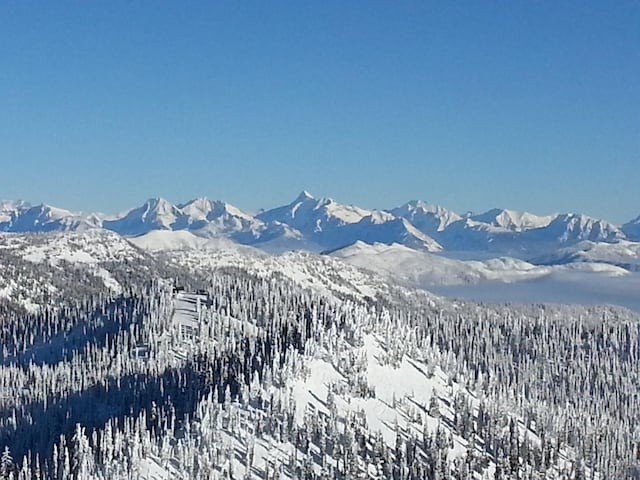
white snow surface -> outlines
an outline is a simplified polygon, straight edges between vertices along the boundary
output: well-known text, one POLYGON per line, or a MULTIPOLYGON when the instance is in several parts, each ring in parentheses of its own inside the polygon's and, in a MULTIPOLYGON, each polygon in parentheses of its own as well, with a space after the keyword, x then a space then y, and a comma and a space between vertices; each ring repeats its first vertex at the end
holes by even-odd
POLYGON ((523 212, 505 209, 493 209, 481 214, 471 216, 471 218, 476 221, 505 229, 506 230, 518 232, 538 228, 542 228, 548 226, 557 216, 557 214, 552 215, 540 216, 527 212, 523 212))
POLYGON ((621 240, 614 243, 584 241, 558 250, 550 254, 535 259, 537 263, 554 264, 564 264, 581 262, 590 263, 605 263, 622 267, 631 271, 640 271, 640 243, 621 240))
MULTIPOLYGON (((108 270, 101 265, 105 262, 119 262, 123 260, 135 261, 144 258, 144 253, 116 233, 106 230, 94 228, 80 231, 57 232, 33 234, 1 234, 0 248, 7 250, 27 261, 35 263, 46 263, 53 266, 57 266, 64 262, 81 266, 94 275, 102 279, 106 287, 116 292, 120 291, 121 287, 108 270)), ((4 296, 8 296, 10 291, 5 289, 4 296)))
POLYGON ((277 221, 302 230, 310 230, 321 231, 328 226, 333 226, 356 223, 366 216, 371 214, 370 211, 351 205, 347 205, 339 203, 330 198, 315 199, 308 191, 303 191, 294 201, 287 205, 279 207, 260 213, 257 217, 266 222, 277 221))
POLYGON ((197 250, 201 251, 240 250, 247 247, 243 247, 225 238, 205 238, 186 230, 173 231, 169 230, 154 230, 140 236, 129 238, 129 242, 144 250, 151 252, 168 251, 182 251, 197 250))
POLYGON ((438 205, 434 205, 423 201, 414 200, 405 204, 390 211, 391 214, 407 219, 419 229, 425 233, 431 234, 445 230, 451 224, 462 219, 462 217, 454 212, 438 205))
POLYGON ((390 245, 380 244, 369 245, 362 242, 333 252, 332 256, 353 265, 373 271, 403 285, 422 288, 438 285, 454 285, 476 283, 483 281, 499 281, 507 283, 546 276, 554 272, 565 270, 577 270, 597 272, 613 276, 627 275, 627 271, 619 267, 604 264, 559 266, 537 266, 518 259, 503 257, 479 261, 469 261, 457 260, 413 249, 397 244, 390 245))
MULTIPOLYGON (((432 374, 427 364, 404 355, 398 367, 380 361, 387 353, 382 339, 370 334, 364 337, 364 345, 356 350, 354 354, 363 356, 368 385, 375 390, 375 397, 366 399, 344 394, 336 397, 336 405, 343 416, 348 411, 353 413, 364 412, 368 426, 372 432, 381 432, 387 444, 393 446, 396 438, 395 425, 405 430, 413 430, 417 437, 422 434, 422 423, 418 422, 408 414, 407 407, 411 407, 421 413, 428 425, 428 431, 434 432, 441 423, 437 418, 431 417, 423 413, 428 410, 429 402, 434 394, 440 399, 451 399, 459 391, 469 392, 455 382, 448 386, 448 378, 439 367, 434 366, 432 374)), ((326 401, 330 385, 346 384, 346 380, 331 363, 323 359, 317 358, 310 361, 308 375, 298 380, 293 387, 293 393, 297 405, 296 412, 298 424, 303 424, 306 410, 310 407, 313 412, 328 414, 326 401)), ((454 448, 450 453, 451 457, 462 455, 466 450, 467 441, 458 435, 454 435, 454 448)), ((453 411, 442 402, 440 406, 440 413, 445 418, 453 421, 453 411)), ((476 399, 474 406, 479 403, 476 399)))
MULTIPOLYGON (((520 260, 506 257, 483 260, 458 260, 415 250, 399 245, 369 245, 361 242, 330 254, 335 258, 381 276, 389 282, 409 287, 426 289, 439 295, 466 298, 479 301, 530 303, 593 304, 611 304, 640 310, 640 273, 606 262, 603 254, 592 261, 579 262, 556 265, 536 265, 520 260)), ((631 253, 625 256, 637 255, 635 244, 628 244, 625 248, 631 248, 631 253)), ((607 244, 595 244, 595 249, 606 249, 607 244)))

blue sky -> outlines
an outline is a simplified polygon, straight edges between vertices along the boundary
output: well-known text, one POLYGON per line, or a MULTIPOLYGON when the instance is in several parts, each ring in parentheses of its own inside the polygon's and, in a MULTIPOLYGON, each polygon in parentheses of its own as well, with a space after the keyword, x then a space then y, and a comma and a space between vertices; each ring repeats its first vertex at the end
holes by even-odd
POLYGON ((57 2, 6 1, 0 5, 0 198, 20 198, 72 208, 115 212, 141 203, 150 196, 162 196, 177 203, 202 194, 250 209, 291 201, 301 189, 368 207, 391 207, 417 197, 460 211, 506 207, 537 212, 580 211, 621 223, 640 214, 640 8, 638 1, 594 2, 517 1, 429 2, 307 2, 169 2, 161 1, 57 2))

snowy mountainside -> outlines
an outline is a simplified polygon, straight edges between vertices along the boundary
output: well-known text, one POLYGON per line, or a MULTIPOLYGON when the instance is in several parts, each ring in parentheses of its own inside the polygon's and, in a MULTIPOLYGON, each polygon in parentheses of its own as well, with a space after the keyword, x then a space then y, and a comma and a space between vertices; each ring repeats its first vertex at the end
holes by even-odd
POLYGON ((420 252, 402 245, 370 244, 360 242, 336 251, 331 252, 331 256, 352 265, 378 273, 390 280, 403 285, 421 288, 426 288, 433 285, 469 283, 498 278, 504 281, 512 281, 530 277, 543 276, 546 272, 524 261, 505 258, 486 261, 464 261, 447 258, 425 252, 420 252))
POLYGON ((625 234, 629 240, 636 241, 640 242, 640 215, 638 217, 631 221, 623 225, 622 230, 625 234))
POLYGON ((174 230, 190 229, 200 231, 203 236, 214 237, 230 236, 240 233, 250 233, 256 236, 258 231, 264 226, 247 213, 230 204, 220 201, 213 201, 206 198, 200 198, 178 206, 183 216, 177 224, 173 226, 174 230))
POLYGON ((208 238, 197 235, 187 230, 180 230, 176 231, 168 230, 155 230, 142 235, 127 239, 130 243, 142 249, 150 252, 171 251, 192 251, 192 250, 204 252, 214 251, 239 251, 245 248, 249 251, 250 247, 244 247, 226 238, 208 238))
POLYGON ((97 291, 105 288, 116 295, 122 291, 122 279, 126 277, 130 281, 137 277, 139 281, 144 281, 144 271, 154 271, 158 264, 155 259, 114 232, 100 229, 89 229, 84 231, 55 232, 32 234, 0 234, 0 252, 3 268, 0 272, 0 298, 31 311, 35 311, 52 302, 71 296, 71 292, 97 291), (132 275, 132 265, 136 273, 132 275))
POLYGON ((359 241, 370 243, 383 243, 387 244, 396 243, 419 250, 425 250, 431 252, 442 251, 442 246, 431 237, 423 233, 415 227, 404 218, 397 218, 382 212, 377 212, 363 218, 357 223, 343 227, 344 233, 340 241, 334 241, 330 247, 337 248, 359 241))
POLYGON ((316 199, 305 190, 290 204, 260 213, 257 218, 267 222, 278 222, 294 228, 316 245, 327 250, 338 248, 360 240, 368 242, 394 242, 409 245, 415 248, 436 251, 442 249, 438 243, 405 220, 386 212, 365 210, 354 206, 341 204, 330 198, 316 199))
POLYGON ((373 273, 391 283, 426 290, 449 298, 466 299, 491 303, 542 303, 590 305, 599 304, 617 305, 639 311, 640 274, 638 270, 637 243, 623 242, 612 244, 583 242, 583 251, 577 248, 567 247, 566 251, 560 250, 556 258, 538 258, 532 263, 507 257, 489 258, 482 260, 462 260, 417 251, 398 245, 369 245, 361 243, 330 253, 335 258, 373 273))
POLYGON ((390 287, 382 278, 329 257, 303 252, 286 252, 275 255, 267 254, 261 249, 235 244, 227 240, 215 239, 204 239, 190 232, 151 232, 146 235, 130 239, 133 244, 150 252, 154 252, 169 263, 199 272, 204 275, 217 269, 240 268, 247 272, 262 278, 274 276, 288 280, 302 287, 329 295, 354 295, 358 298, 371 297, 388 292, 390 287))
POLYGON ((505 209, 493 209, 481 214, 473 215, 469 217, 478 222, 502 228, 506 230, 519 232, 521 231, 547 227, 555 218, 555 215, 539 216, 526 212, 521 212, 505 209))
POLYGON ((181 216, 181 212, 178 208, 162 198, 154 198, 146 201, 143 205, 128 212, 124 217, 112 220, 106 220, 103 224, 104 228, 115 231, 121 234, 132 235, 140 235, 152 230, 170 230, 174 224, 176 224, 181 216))
POLYGON ((619 240, 624 239, 624 233, 616 226, 606 221, 600 219, 596 219, 582 214, 562 214, 557 216, 545 227, 538 228, 528 231, 529 235, 532 240, 536 240, 541 239, 545 240, 549 238, 565 244, 585 240, 607 242, 613 242, 619 240))
POLYGON ((573 265, 537 265, 513 258, 505 257, 495 258, 481 261, 452 259, 408 248, 402 245, 370 244, 359 242, 348 247, 332 252, 332 256, 347 263, 376 273, 397 284, 418 288, 427 288, 435 286, 472 284, 483 282, 503 282, 508 283, 525 281, 580 270, 586 274, 591 273, 604 276, 623 276, 629 273, 625 268, 607 264, 602 258, 593 257, 593 264, 579 266, 573 265))
POLYGON ((5 236, 8 248, 19 249, 20 255, 27 260, 37 263, 43 261, 54 265, 61 261, 72 263, 79 263, 94 264, 127 260, 133 262, 142 260, 145 256, 144 252, 134 247, 126 239, 111 231, 100 229, 91 229, 84 231, 78 231, 61 233, 53 232, 49 234, 27 235, 9 235, 5 236))
POLYGON ((444 230, 453 223, 459 221, 462 217, 456 213, 445 208, 437 205, 430 204, 426 202, 413 200, 399 207, 390 210, 390 213, 398 217, 404 218, 410 222, 417 228, 427 234, 431 235, 444 230))
POLYGON ((604 243, 589 241, 583 241, 574 245, 560 249, 550 254, 539 257, 533 260, 536 264, 559 265, 578 262, 595 263, 604 263, 618 266, 630 271, 640 271, 640 243, 621 240, 615 243, 604 243))
POLYGON ((2 224, 6 225, 14 217, 21 212, 31 207, 31 205, 25 202, 20 200, 16 201, 6 200, 2 200, 0 203, 0 230, 2 230, 2 224))
MULTIPOLYGON (((204 275, 216 268, 242 268, 260 277, 276 275, 318 292, 340 296, 353 295, 361 299, 385 295, 401 287, 417 288, 454 298, 467 298, 497 302, 547 302, 571 304, 611 304, 640 310, 636 292, 640 277, 629 264, 613 264, 603 254, 585 262, 574 259, 568 262, 558 259, 547 264, 542 261, 536 264, 508 257, 490 258, 482 260, 460 260, 409 248, 403 245, 369 244, 362 242, 322 255, 302 252, 289 252, 267 255, 263 250, 218 240, 205 240, 189 232, 168 232, 151 232, 130 240, 140 247, 166 259, 174 266, 185 266, 204 275)), ((618 244, 594 244, 604 252, 618 244)), ((446 301, 431 295, 432 302, 446 301)), ((630 249, 636 244, 629 242, 630 249)))
POLYGON ((0 221, 0 231, 15 232, 21 233, 26 232, 42 232, 65 231, 84 230, 89 228, 93 228, 100 225, 101 221, 99 217, 93 214, 85 215, 58 208, 43 204, 35 206, 30 206, 27 204, 23 203, 14 206, 14 208, 11 212, 10 218, 7 218, 6 207, 3 210, 4 221, 0 221))
MULTIPOLYGON (((152 253, 169 253, 178 257, 184 254, 194 254, 205 260, 209 255, 213 258, 218 254, 227 255, 232 258, 249 257, 264 257, 269 256, 260 250, 248 246, 240 245, 226 238, 209 238, 200 236, 190 231, 183 230, 175 231, 166 230, 164 231, 151 231, 143 235, 125 239, 130 243, 143 250, 152 253)), ((207 263, 214 265, 218 258, 207 263)))
POLYGON ((256 217, 265 222, 276 221, 288 225, 305 233, 319 233, 330 228, 358 222, 372 212, 354 206, 341 204, 329 198, 316 199, 308 191, 302 191, 294 201, 289 204, 259 213, 256 217))
POLYGON ((82 231, 40 233, 42 234, 2 234, 0 249, 34 264, 44 263, 55 267, 66 264, 73 265, 80 267, 113 263, 136 262, 141 264, 151 259, 144 251, 136 247, 119 235, 111 231, 99 229, 91 229, 82 231))
POLYGON ((447 250, 456 251, 475 250, 529 259, 546 252, 585 240, 610 243, 624 239, 624 235, 618 227, 605 221, 578 214, 563 214, 550 217, 539 217, 524 213, 510 212, 508 216, 503 212, 497 215, 495 213, 472 216, 453 223, 445 230, 435 237, 447 250))

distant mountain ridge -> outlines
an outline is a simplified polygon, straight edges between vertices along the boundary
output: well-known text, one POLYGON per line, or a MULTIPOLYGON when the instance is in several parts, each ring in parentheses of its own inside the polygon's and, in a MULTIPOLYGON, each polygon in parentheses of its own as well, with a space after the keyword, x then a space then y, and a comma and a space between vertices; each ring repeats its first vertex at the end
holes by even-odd
POLYGON ((622 229, 628 239, 635 241, 640 241, 640 215, 638 217, 622 226, 622 229))
POLYGON ((222 201, 199 198, 180 204, 174 204, 162 198, 153 198, 121 215, 83 214, 42 204, 34 206, 22 201, 0 201, 0 231, 21 233, 83 230, 93 228, 103 228, 130 237, 142 235, 158 230, 180 231, 186 230, 204 238, 226 238, 241 244, 250 245, 274 251, 291 250, 333 250, 359 242, 403 245, 410 248, 429 252, 450 251, 489 252, 528 258, 585 241, 613 243, 624 240, 640 241, 640 216, 622 226, 580 214, 568 213, 542 216, 505 209, 493 209, 483 213, 462 215, 437 205, 415 200, 389 210, 372 210, 340 203, 330 198, 316 198, 304 190, 292 202, 254 215, 222 201))

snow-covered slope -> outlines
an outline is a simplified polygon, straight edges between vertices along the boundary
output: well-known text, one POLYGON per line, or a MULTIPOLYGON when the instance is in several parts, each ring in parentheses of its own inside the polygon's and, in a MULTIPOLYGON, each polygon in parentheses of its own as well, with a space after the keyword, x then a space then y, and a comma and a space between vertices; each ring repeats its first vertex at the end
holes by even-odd
POLYGON ((618 266, 631 271, 640 271, 640 243, 621 240, 614 243, 584 241, 531 260, 535 263, 553 265, 581 262, 592 263, 605 263, 618 266))
POLYGON ((7 237, 7 243, 15 247, 20 246, 18 250, 23 258, 33 262, 45 262, 53 264, 63 261, 79 264, 95 264, 109 262, 129 261, 133 262, 142 260, 144 256, 143 252, 116 233, 101 229, 90 229, 85 231, 59 232, 53 232, 44 236, 34 237, 26 235, 7 237))
POLYGON ((131 210, 123 217, 113 220, 106 220, 103 224, 104 228, 115 231, 123 235, 140 235, 148 232, 152 230, 170 230, 183 216, 179 209, 163 198, 154 198, 148 200, 141 206, 131 210))
POLYGON ((242 268, 254 275, 262 276, 278 275, 306 288, 322 292, 374 297, 378 292, 386 292, 390 286, 383 279, 333 258, 304 252, 287 252, 275 255, 266 253, 261 249, 240 245, 225 239, 207 239, 186 231, 154 231, 128 240, 132 243, 142 249, 154 254, 163 254, 164 258, 181 267, 207 275, 216 269, 228 267, 242 268))
POLYGON ((112 292, 120 293, 121 285, 118 279, 120 275, 129 277, 132 266, 137 270, 143 271, 156 261, 116 233, 100 229, 89 229, 81 231, 52 232, 33 234, 22 234, 4 233, 0 234, 0 262, 2 266, 0 273, 0 297, 17 303, 27 309, 34 311, 45 304, 50 305, 53 298, 63 298, 71 292, 76 292, 106 287, 112 292))
POLYGON ((640 241, 640 215, 638 217, 622 226, 622 230, 628 239, 635 241, 640 241))
POLYGON ((365 269, 379 275, 391 282, 405 286, 430 289, 435 286, 444 286, 478 284, 489 284, 493 282, 508 283, 522 282, 551 276, 574 275, 577 271, 584 275, 593 274, 603 280, 612 277, 623 277, 630 274, 624 267, 614 265, 596 257, 591 263, 570 263, 566 265, 536 265, 517 259, 506 257, 497 258, 481 261, 466 261, 447 258, 399 245, 369 244, 358 242, 351 246, 332 252, 332 256, 352 265, 365 269))
POLYGON ((543 228, 549 225, 556 217, 555 215, 540 216, 529 213, 505 209, 493 209, 484 213, 470 216, 474 221, 511 231, 519 232, 532 229, 543 228))
POLYGON ((228 203, 220 201, 213 201, 206 198, 198 198, 177 207, 181 214, 181 219, 172 227, 175 229, 206 230, 210 236, 221 236, 255 229, 258 222, 249 214, 228 203))
POLYGON ((328 246, 337 248, 357 242, 393 244, 401 244, 411 248, 433 252, 442 250, 441 245, 431 237, 423 233, 404 218, 399 218, 385 212, 373 212, 372 214, 363 218, 357 223, 347 225, 336 231, 336 235, 328 246))
POLYGON ((294 201, 286 205, 262 212, 256 217, 265 222, 279 222, 297 229, 304 233, 318 234, 333 228, 349 224, 356 223, 372 212, 354 206, 341 204, 329 198, 316 199, 306 191, 302 191, 294 201))
POLYGON ((171 231, 169 230, 155 230, 142 235, 128 239, 129 243, 134 245, 143 250, 150 252, 186 252, 195 251, 200 252, 204 255, 214 252, 222 252, 252 254, 258 254, 258 251, 250 247, 246 247, 238 244, 226 238, 208 238, 197 235, 190 231, 186 230, 171 231))
POLYGON ((98 216, 93 214, 85 215, 43 204, 27 208, 25 203, 14 209, 10 219, 0 224, 0 230, 11 232, 45 232, 62 231, 83 230, 100 226, 101 221, 98 216))
MULTIPOLYGON (((71 478, 75 471, 88 472, 83 478, 139 479, 202 478, 287 479, 304 478, 466 478, 626 478, 625 462, 635 457, 637 441, 632 435, 638 408, 629 395, 638 369, 632 353, 623 356, 609 346, 627 334, 631 346, 636 345, 635 317, 626 311, 604 308, 529 306, 490 306, 440 300, 422 292, 405 289, 363 291, 367 275, 333 258, 297 253, 273 257, 255 251, 246 264, 218 270, 217 253, 189 232, 155 231, 145 235, 149 247, 167 246, 165 261, 181 265, 180 280, 202 279, 206 289, 191 293, 177 293, 154 272, 143 271, 151 287, 113 299, 109 291, 97 290, 89 301, 78 292, 68 297, 78 311, 70 324, 68 315, 35 317, 4 330, 5 348, 0 367, 3 411, 14 412, 14 421, 2 424, 1 438, 26 465, 39 457, 23 453, 41 446, 39 458, 54 458, 41 469, 43 478, 71 478), (583 459, 596 449, 603 457, 586 465, 583 459)), ((83 243, 106 243, 113 234, 97 231, 83 243)), ((36 469, 19 466, 19 480, 28 480, 36 469)), ((133 260, 126 265, 134 272, 141 265, 133 260)), ((54 235, 28 236, 27 241, 54 235)), ((21 236, 2 235, 10 241, 21 236)), ((95 252, 96 258, 112 258, 95 252)))
POLYGON ((417 228, 427 235, 433 235, 444 230, 451 224, 462 219, 462 217, 456 213, 441 206, 430 204, 426 202, 414 200, 394 209, 390 210, 390 213, 398 217, 404 218, 410 222, 417 228))
POLYGON ((400 243, 416 248, 437 251, 442 248, 437 242, 417 229, 405 219, 387 212, 366 210, 353 206, 343 205, 331 199, 316 199, 305 190, 291 204, 261 213, 258 218, 267 222, 278 222, 296 229, 308 240, 328 250, 342 247, 357 241, 391 243, 400 243))
POLYGON ((10 221, 21 212, 31 207, 31 205, 21 200, 15 201, 8 200, 0 201, 0 231, 6 230, 10 221))
POLYGON ((625 238, 624 233, 616 226, 608 222, 579 214, 563 214, 542 217, 525 213, 500 210, 494 210, 484 214, 465 218, 453 223, 435 237, 448 251, 469 251, 492 252, 499 255, 507 255, 527 259, 585 240, 600 242, 614 242, 625 238))
POLYGON ((550 269, 539 268, 527 262, 509 258, 502 258, 485 261, 464 261, 446 258, 441 256, 415 250, 402 245, 369 244, 358 242, 350 246, 333 252, 332 256, 352 265, 372 271, 402 285, 424 288, 435 285, 446 285, 472 283, 488 280, 514 281, 546 275, 550 269))
POLYGON ((526 237, 529 240, 555 241, 561 244, 565 244, 577 242, 585 240, 595 241, 610 242, 624 238, 624 233, 616 226, 603 220, 597 219, 585 215, 572 213, 558 215, 546 226, 528 231, 526 237))

